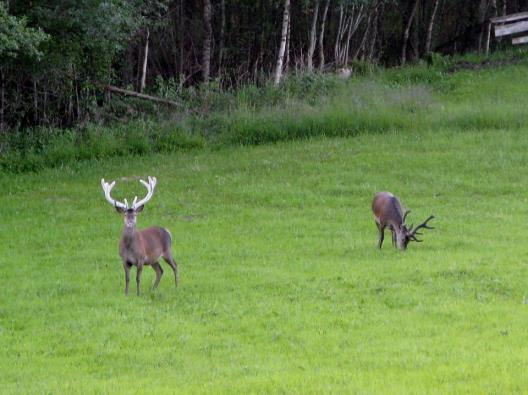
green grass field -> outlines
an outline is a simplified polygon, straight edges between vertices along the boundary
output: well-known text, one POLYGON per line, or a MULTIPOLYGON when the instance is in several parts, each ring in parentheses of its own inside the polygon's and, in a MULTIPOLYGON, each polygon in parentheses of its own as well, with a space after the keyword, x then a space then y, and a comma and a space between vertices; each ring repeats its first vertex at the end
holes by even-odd
POLYGON ((528 129, 454 132, 447 130, 399 132, 330 139, 323 138, 250 147, 228 147, 146 157, 128 157, 77 163, 71 166, 20 175, 0 175, 3 192, 0 196, 1 289, 0 294, 0 393, 416 393, 522 393, 528 388, 528 245, 525 238, 528 213, 527 173, 528 129), (137 180, 121 181, 121 177, 158 176, 157 193, 139 217, 139 228, 157 224, 168 227, 173 235, 175 256, 180 264, 181 288, 175 289, 168 265, 157 292, 149 291, 155 272, 147 267, 143 275, 143 296, 136 298, 133 280, 130 297, 123 296, 124 275, 117 249, 123 220, 104 199, 99 178, 116 179, 115 197, 128 197, 145 192, 137 180), (376 249, 377 232, 370 210, 371 197, 380 190, 390 190, 401 198, 415 224, 433 213, 435 230, 426 232, 423 244, 412 243, 404 254, 392 248, 388 236, 382 251, 376 249))

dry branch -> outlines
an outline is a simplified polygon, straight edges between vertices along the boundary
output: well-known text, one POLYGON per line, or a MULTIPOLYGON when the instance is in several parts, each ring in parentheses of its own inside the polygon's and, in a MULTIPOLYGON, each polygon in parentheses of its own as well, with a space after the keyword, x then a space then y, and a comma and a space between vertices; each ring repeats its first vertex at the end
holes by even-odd
POLYGON ((111 92, 121 94, 127 96, 135 97, 140 99, 147 100, 172 106, 176 107, 180 107, 181 105, 174 101, 145 94, 127 90, 119 88, 114 86, 109 85, 105 88, 111 92))

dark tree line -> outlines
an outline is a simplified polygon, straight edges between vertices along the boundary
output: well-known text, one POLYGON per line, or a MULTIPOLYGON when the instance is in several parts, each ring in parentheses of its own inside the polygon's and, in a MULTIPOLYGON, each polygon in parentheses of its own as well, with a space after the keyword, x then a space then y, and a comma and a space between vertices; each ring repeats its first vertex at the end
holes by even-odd
POLYGON ((265 1, 243 0, 85 0, 10 0, 0 2, 0 130, 48 124, 66 126, 96 121, 102 105, 109 100, 105 86, 112 85, 132 91, 163 95, 177 101, 187 88, 205 83, 218 89, 236 88, 244 84, 261 84, 271 81, 278 85, 286 72, 308 73, 330 71, 345 67, 358 60, 392 66, 418 60, 431 52, 449 54, 483 50, 489 17, 528 10, 528 0, 273 0, 265 1))

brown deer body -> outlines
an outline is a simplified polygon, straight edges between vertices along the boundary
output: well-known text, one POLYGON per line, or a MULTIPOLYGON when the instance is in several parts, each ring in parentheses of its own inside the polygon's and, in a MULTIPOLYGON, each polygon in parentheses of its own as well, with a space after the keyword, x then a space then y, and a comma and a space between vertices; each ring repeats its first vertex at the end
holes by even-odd
POLYGON ((136 197, 131 207, 128 207, 128 203, 125 198, 125 203, 118 202, 111 198, 110 193, 115 183, 108 184, 101 180, 101 184, 105 193, 105 197, 116 209, 120 213, 124 214, 124 219, 125 227, 120 241, 119 250, 125 273, 125 294, 128 294, 129 286, 130 270, 132 266, 136 266, 137 270, 136 276, 137 290, 137 295, 140 295, 140 286, 142 270, 145 265, 150 265, 156 271, 156 279, 153 285, 153 290, 157 287, 163 274, 163 270, 158 262, 163 258, 171 267, 174 273, 176 286, 178 285, 178 267, 172 255, 171 248, 172 240, 170 232, 166 229, 161 227, 151 227, 141 230, 136 230, 136 224, 137 214, 143 210, 145 203, 149 201, 153 194, 157 179, 149 177, 149 183, 139 180, 148 190, 147 196, 138 203, 136 197))
POLYGON ((405 223, 405 220, 410 211, 404 213, 399 199, 390 192, 381 192, 375 195, 372 204, 372 210, 374 214, 377 227, 379 232, 378 247, 381 249, 384 239, 384 230, 388 227, 392 234, 392 244, 401 250, 405 250, 410 241, 422 242, 422 240, 417 239, 415 235, 421 235, 417 230, 424 229, 435 229, 426 224, 435 217, 432 215, 425 221, 414 229, 412 224, 409 228, 405 223))

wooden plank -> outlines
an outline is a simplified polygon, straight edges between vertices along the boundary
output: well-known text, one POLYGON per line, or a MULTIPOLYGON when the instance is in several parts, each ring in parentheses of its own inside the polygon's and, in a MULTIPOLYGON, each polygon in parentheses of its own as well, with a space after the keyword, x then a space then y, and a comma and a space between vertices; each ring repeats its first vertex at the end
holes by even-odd
POLYGON ((523 32, 528 31, 528 21, 521 21, 523 22, 519 22, 506 25, 495 26, 495 37, 499 37, 523 32))
POLYGON ((519 37, 512 39, 512 44, 515 45, 524 44, 528 43, 528 36, 521 36, 523 37, 519 37))
POLYGON ((512 22, 524 19, 528 19, 528 12, 520 12, 522 13, 517 13, 503 16, 490 18, 491 23, 497 24, 498 23, 512 22))

